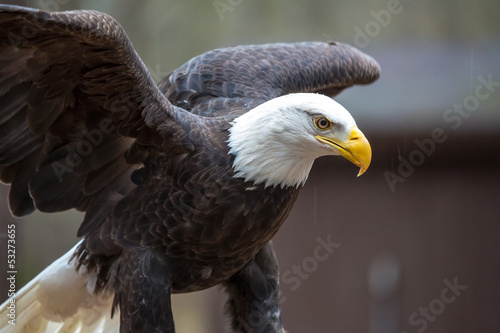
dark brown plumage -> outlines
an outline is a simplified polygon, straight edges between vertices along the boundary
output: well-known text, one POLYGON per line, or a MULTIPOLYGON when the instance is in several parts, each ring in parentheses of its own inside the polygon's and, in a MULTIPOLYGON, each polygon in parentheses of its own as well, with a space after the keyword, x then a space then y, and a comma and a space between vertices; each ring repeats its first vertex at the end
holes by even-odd
POLYGON ((375 61, 354 48, 344 44, 315 42, 243 46, 214 50, 194 58, 173 72, 156 85, 119 24, 108 15, 93 11, 51 13, 20 7, 0 5, 0 180, 11 185, 9 200, 12 213, 18 217, 36 210, 54 212, 75 208, 86 213, 77 235, 84 239, 78 250, 78 264, 98 273, 97 291, 109 289, 115 292, 115 305, 120 311, 122 332, 173 332, 169 293, 195 291, 223 283, 230 295, 229 304, 233 327, 241 331, 276 332, 282 330, 278 310, 278 268, 270 240, 286 218, 299 192, 297 188, 266 187, 262 184, 247 192, 243 179, 234 177, 233 161, 227 143, 231 120, 266 101, 291 92, 320 92, 332 96, 349 86, 370 83, 379 77, 379 67, 375 61), (255 324, 248 320, 256 313, 264 318, 255 324))

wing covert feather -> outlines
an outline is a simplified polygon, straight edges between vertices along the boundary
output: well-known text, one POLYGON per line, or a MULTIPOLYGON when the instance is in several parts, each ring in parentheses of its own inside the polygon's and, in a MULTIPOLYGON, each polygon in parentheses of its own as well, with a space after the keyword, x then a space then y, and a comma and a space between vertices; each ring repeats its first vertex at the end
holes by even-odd
MULTIPOLYGON (((174 146, 170 129, 176 132, 177 108, 171 105, 158 88, 120 25, 109 15, 94 11, 48 12, 23 7, 0 5, 0 181, 12 184, 9 201, 12 213, 17 216, 28 214, 35 209, 51 212, 75 208, 84 211, 96 197, 106 201, 101 192, 104 188, 112 194, 122 186, 123 177, 104 177, 112 170, 118 175, 129 174, 131 169, 137 168, 143 160, 127 163, 125 156, 133 144, 150 149, 162 144, 166 136, 174 146), (98 179, 102 182, 98 187, 93 179, 98 179), (163 125, 160 135, 158 125, 163 125)), ((116 196, 111 201, 116 202, 116 196)))
POLYGON ((290 43, 237 46, 209 51, 190 60, 159 83, 160 88, 172 103, 198 114, 214 116, 222 114, 224 110, 237 111, 243 108, 250 109, 260 103, 282 95, 298 92, 317 92, 332 96, 336 95, 344 89, 357 84, 368 84, 376 80, 380 74, 379 64, 371 57, 349 45, 336 42, 302 42, 298 43, 290 43))

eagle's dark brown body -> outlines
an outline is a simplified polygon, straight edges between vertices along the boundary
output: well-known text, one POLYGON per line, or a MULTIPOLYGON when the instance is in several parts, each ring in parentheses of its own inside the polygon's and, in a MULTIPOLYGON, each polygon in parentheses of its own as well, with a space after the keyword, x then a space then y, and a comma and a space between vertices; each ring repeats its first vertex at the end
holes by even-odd
POLYGON ((228 158, 227 151, 216 152, 202 148, 193 150, 186 156, 176 159, 177 163, 160 157, 150 157, 141 173, 141 178, 136 189, 117 205, 110 217, 114 242, 120 247, 130 249, 147 246, 154 250, 168 269, 168 274, 171 279, 173 292, 185 292, 198 290, 210 287, 224 281, 242 268, 265 245, 269 242, 286 218, 300 189, 273 187, 264 188, 264 184, 254 185, 233 177, 232 158, 228 158), (148 164, 154 161, 154 168, 148 164))
POLYGON ((229 304, 235 330, 281 331, 278 307, 278 269, 270 241, 286 218, 300 190, 294 187, 266 187, 234 177, 233 162, 227 143, 231 121, 256 106, 275 97, 294 92, 321 92, 334 95, 350 85, 370 83, 379 76, 379 68, 375 61, 350 46, 338 43, 307 43, 242 46, 211 51, 193 59, 172 73, 156 86, 122 29, 111 17, 98 12, 84 11, 51 14, 26 8, 1 5, 0 11, 0 181, 11 184, 10 206, 14 215, 26 215, 35 209, 52 212, 75 208, 87 213, 78 233, 84 240, 77 255, 81 266, 98 273, 98 289, 110 289, 116 293, 115 304, 120 310, 122 332, 173 332, 169 293, 201 290, 223 282, 230 295, 229 304), (263 320, 255 325, 245 320, 258 310, 263 320))

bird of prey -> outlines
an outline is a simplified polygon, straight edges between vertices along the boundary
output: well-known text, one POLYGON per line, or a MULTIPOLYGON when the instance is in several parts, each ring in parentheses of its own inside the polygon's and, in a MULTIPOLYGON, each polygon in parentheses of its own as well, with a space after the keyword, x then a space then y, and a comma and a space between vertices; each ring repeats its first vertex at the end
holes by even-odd
POLYGON ((36 332, 175 332, 170 297, 172 293, 187 293, 221 284, 228 293, 227 307, 233 331, 241 332, 284 332, 280 317, 278 266, 271 240, 287 217, 315 159, 325 155, 339 155, 359 166, 361 175, 368 167, 371 159, 371 147, 348 111, 330 98, 345 88, 357 84, 368 84, 378 78, 380 69, 376 61, 353 47, 340 43, 309 42, 239 46, 213 50, 193 58, 156 84, 121 27, 111 16, 95 11, 48 12, 22 7, 0 5, 0 181, 10 185, 9 202, 12 215, 23 216, 34 211, 55 212, 73 209, 86 212, 77 235, 83 239, 71 251, 50 266, 2 306, 2 322, 6 318, 9 301, 16 304, 16 327, 6 323, 3 329, 36 332))

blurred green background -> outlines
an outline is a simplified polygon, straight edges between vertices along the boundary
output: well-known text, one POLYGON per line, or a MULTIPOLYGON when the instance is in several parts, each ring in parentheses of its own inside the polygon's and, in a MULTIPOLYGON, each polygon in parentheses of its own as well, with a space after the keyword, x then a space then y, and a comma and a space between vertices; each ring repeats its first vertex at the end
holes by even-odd
MULTIPOLYGON (((370 86, 350 88, 336 98, 351 112, 372 144, 374 157, 370 170, 358 180, 353 166, 334 158, 323 158, 318 161, 290 217, 274 241, 280 263, 284 327, 291 332, 498 332, 500 328, 497 318, 500 307, 500 209, 500 85, 500 48, 500 2, 491 0, 476 1, 468 0, 382 0, 341 2, 313 0, 303 1, 198 0, 100 1, 37 0, 12 2, 46 10, 94 9, 108 13, 120 22, 156 81, 194 56, 211 49, 240 44, 335 40, 355 45, 378 60, 382 68, 382 78, 370 86), (326 260, 309 266, 320 237, 341 244, 326 260), (455 280, 468 287, 448 303, 442 299, 443 292, 455 280), (429 143, 436 128, 447 138, 443 143, 429 143), (423 142, 434 147, 428 155, 418 144, 423 142), (480 99, 476 96, 478 89, 487 96, 480 99), (295 273, 294 267, 302 267, 302 274, 295 273), (494 82, 485 88, 484 80, 494 82)), ((4 268, 6 225, 15 222, 17 230, 18 288, 77 242, 75 234, 83 215, 75 212, 56 214, 35 213, 22 219, 11 219, 6 205, 8 186, 0 187, 0 254, 4 268)), ((228 328, 223 316, 224 294, 216 288, 207 291, 173 297, 176 323, 179 332, 223 332, 228 328)), ((6 299, 5 284, 1 284, 0 299, 6 299)))

